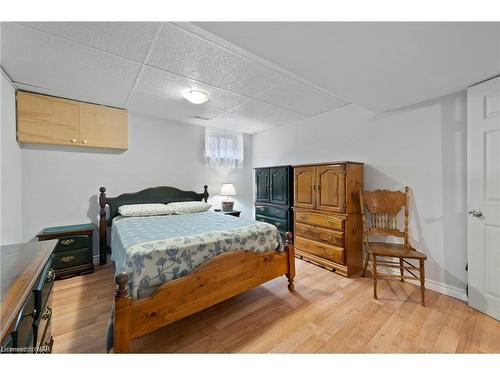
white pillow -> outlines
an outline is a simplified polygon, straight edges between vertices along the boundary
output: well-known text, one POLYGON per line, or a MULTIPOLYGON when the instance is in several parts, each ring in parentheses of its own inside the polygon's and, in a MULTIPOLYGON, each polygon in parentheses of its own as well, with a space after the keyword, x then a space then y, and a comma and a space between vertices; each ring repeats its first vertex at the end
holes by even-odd
POLYGON ((184 214, 188 214, 207 211, 213 206, 205 202, 191 201, 186 202, 176 202, 168 203, 167 206, 172 209, 174 214, 178 214, 180 215, 184 214))
POLYGON ((120 215, 129 217, 132 216, 149 216, 166 215, 170 215, 173 213, 173 209, 164 204, 133 204, 131 205, 123 205, 118 208, 118 212, 120 215))

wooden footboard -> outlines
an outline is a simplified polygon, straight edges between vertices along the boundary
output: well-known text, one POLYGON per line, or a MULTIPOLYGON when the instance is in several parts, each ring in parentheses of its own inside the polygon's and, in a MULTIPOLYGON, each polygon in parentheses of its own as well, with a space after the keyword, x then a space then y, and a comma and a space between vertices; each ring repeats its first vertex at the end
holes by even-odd
POLYGON ((226 253, 211 259, 186 276, 163 284, 152 296, 136 300, 130 298, 127 288, 128 276, 124 273, 117 275, 115 279, 117 286, 115 297, 114 332, 114 353, 126 353, 130 351, 130 343, 133 339, 144 335, 178 320, 216 304, 277 277, 285 275, 288 280, 288 290, 294 291, 293 280, 295 276, 295 257, 292 239, 292 234, 288 231, 284 252, 271 251, 260 253, 249 251, 242 251, 226 253))

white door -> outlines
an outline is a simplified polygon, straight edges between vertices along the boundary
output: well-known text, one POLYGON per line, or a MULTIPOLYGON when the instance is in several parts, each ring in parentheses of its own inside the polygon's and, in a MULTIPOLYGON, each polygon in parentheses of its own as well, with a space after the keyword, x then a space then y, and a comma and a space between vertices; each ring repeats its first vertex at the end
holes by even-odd
POLYGON ((468 88, 468 95, 468 207, 469 213, 468 222, 468 277, 469 305, 474 308, 500 320, 500 76, 468 88))

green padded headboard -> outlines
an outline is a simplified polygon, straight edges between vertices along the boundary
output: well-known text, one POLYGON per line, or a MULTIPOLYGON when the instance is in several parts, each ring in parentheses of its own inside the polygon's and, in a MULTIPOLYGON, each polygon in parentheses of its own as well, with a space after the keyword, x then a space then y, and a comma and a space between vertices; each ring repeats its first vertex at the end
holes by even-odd
POLYGON ((165 204, 173 202, 184 201, 199 201, 203 200, 206 202, 209 195, 208 192, 208 186, 205 184, 203 193, 197 193, 193 191, 185 191, 169 186, 162 186, 149 188, 133 193, 125 193, 115 197, 106 197, 105 194, 106 189, 103 187, 100 188, 100 202, 101 208, 107 204, 109 207, 109 216, 107 219, 107 225, 110 226, 114 217, 118 215, 118 208, 123 205, 133 204, 154 203, 161 203, 165 204), (101 197, 103 197, 105 202, 101 202, 101 197))

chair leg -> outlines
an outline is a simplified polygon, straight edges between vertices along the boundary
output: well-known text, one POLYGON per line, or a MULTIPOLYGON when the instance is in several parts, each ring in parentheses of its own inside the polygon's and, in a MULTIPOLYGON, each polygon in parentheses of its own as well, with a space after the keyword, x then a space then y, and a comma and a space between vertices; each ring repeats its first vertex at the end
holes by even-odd
POLYGON ((366 270, 368 266, 370 255, 370 253, 368 252, 364 265, 362 273, 362 275, 360 276, 364 277, 366 272, 366 270))
POLYGON ((403 258, 401 258, 399 259, 400 263, 400 268, 401 282, 404 282, 404 269, 403 258))
POLYGON ((378 299, 377 294, 377 265, 376 256, 374 253, 372 256, 372 272, 373 276, 374 294, 374 299, 378 299))
POLYGON ((420 259, 420 276, 421 296, 421 302, 422 306, 425 306, 425 275, 424 260, 422 259, 420 259))

